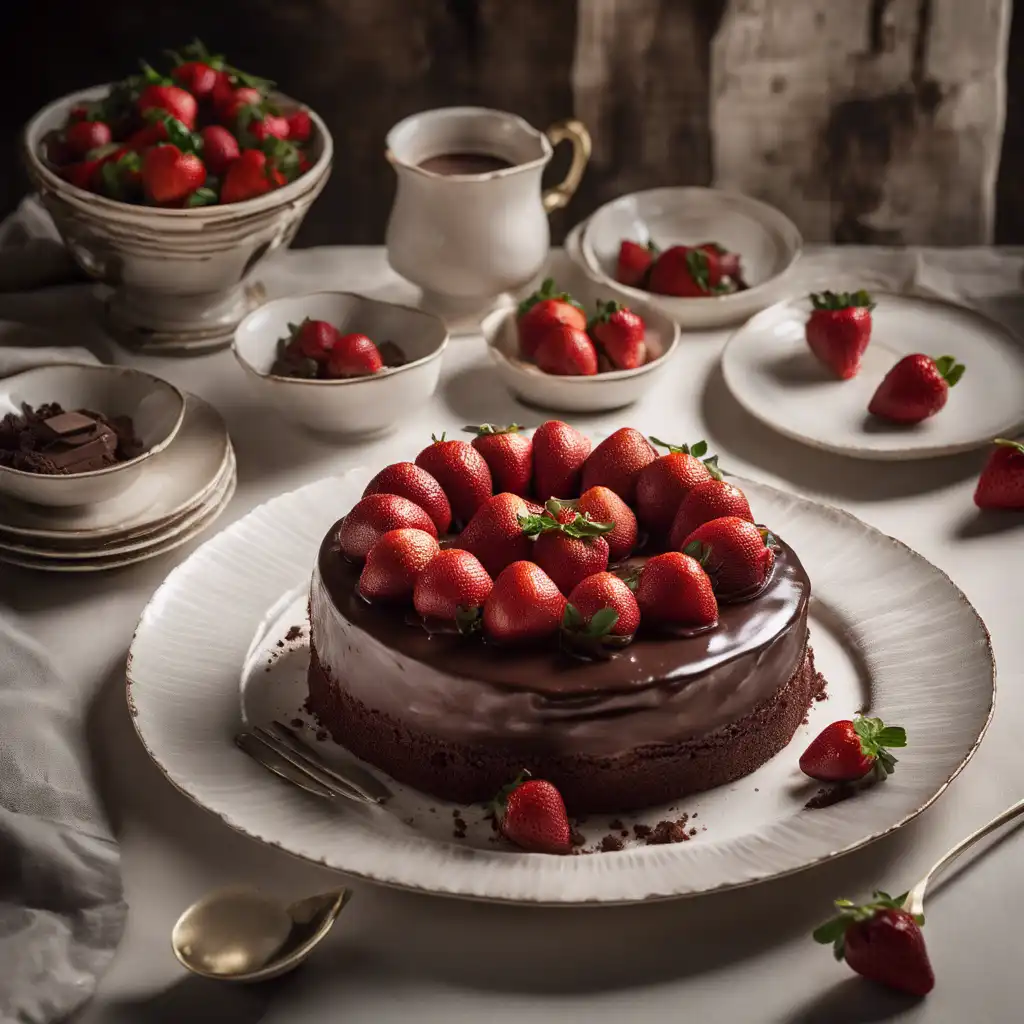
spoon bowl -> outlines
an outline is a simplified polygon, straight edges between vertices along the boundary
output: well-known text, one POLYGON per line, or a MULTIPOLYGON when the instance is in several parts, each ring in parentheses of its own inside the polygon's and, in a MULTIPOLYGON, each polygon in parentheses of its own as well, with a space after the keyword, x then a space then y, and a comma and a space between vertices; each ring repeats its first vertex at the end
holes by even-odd
POLYGON ((172 947, 179 962, 191 972, 215 980, 249 983, 264 981, 281 976, 301 964, 328 933, 352 894, 346 889, 312 896, 286 906, 251 888, 233 887, 212 892, 187 908, 177 921, 172 932, 172 947))

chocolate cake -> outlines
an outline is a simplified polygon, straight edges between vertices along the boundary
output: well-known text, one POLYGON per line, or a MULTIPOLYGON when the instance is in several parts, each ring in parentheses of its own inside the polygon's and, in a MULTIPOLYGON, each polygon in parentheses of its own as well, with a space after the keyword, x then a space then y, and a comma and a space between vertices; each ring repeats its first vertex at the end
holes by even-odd
POLYGON ((523 769, 556 784, 572 813, 624 811, 659 804, 730 782, 755 770, 787 745, 822 686, 808 642, 809 579, 793 550, 777 538, 775 565, 764 589, 751 600, 721 606, 718 627, 694 636, 643 634, 613 657, 582 661, 551 643, 534 648, 502 649, 477 636, 427 631, 410 610, 370 605, 358 595, 359 567, 346 559, 338 548, 336 523, 321 545, 310 592, 311 640, 308 706, 337 743, 400 781, 439 798, 464 803, 487 801, 523 769))

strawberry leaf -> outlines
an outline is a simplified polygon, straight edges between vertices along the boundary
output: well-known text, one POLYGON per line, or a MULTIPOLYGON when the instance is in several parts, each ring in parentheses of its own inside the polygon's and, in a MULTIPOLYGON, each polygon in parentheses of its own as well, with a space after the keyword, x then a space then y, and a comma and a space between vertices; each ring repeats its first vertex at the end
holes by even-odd
POLYGON ((853 308, 865 308, 869 311, 874 309, 875 305, 869 293, 862 289, 852 293, 836 293, 827 290, 821 293, 811 293, 810 298, 814 310, 837 311, 853 308))
POLYGON ((516 433, 523 429, 521 425, 514 423, 504 426, 499 426, 486 423, 478 425, 468 425, 463 427, 463 431, 480 436, 486 436, 516 433))
POLYGON ((939 373, 947 383, 948 387, 953 387, 961 378, 965 371, 965 365, 957 363, 955 357, 946 355, 938 357, 934 361, 937 369, 939 373))
POLYGON ((721 481, 723 478, 723 474, 718 465, 718 456, 714 455, 703 460, 704 464, 711 475, 713 479, 721 481))
POLYGON ((140 66, 142 70, 142 78, 145 83, 149 85, 167 85, 171 84, 171 80, 158 72, 150 65, 145 61, 140 61, 140 66))
POLYGON ((702 566, 706 565, 711 556, 712 552, 711 546, 700 541, 694 541, 683 548, 683 553, 689 555, 697 560, 702 566))
POLYGON ((225 65, 222 69, 243 85, 257 90, 265 94, 275 87, 276 81, 250 74, 232 66, 225 65))
POLYGON ((710 267, 707 253, 699 249, 691 248, 686 252, 686 264, 691 277, 696 285, 704 292, 710 292, 710 267))
POLYGON ((456 610, 455 622, 459 632, 464 635, 469 635, 482 629, 482 618, 480 606, 473 606, 469 607, 459 606, 456 610))
POLYGON ((223 55, 212 54, 201 40, 195 39, 181 50, 187 60, 206 64, 218 71, 224 68, 224 59, 223 55))
POLYGON ((553 278, 547 278, 542 283, 541 287, 521 302, 517 308, 517 316, 522 316, 540 302, 553 299, 568 303, 582 310, 582 306, 566 292, 558 292, 553 278))
POLYGON ((894 772, 898 760, 889 752, 888 747, 901 748, 907 746, 906 731, 901 727, 885 726, 881 719, 860 717, 854 721, 854 729, 861 742, 861 749, 864 756, 875 760, 874 770, 877 777, 883 779, 894 772))
POLYGON ((614 627, 618 621, 619 617, 619 613, 613 608, 609 607, 605 607, 596 612, 591 618, 588 628, 588 632, 591 636, 598 637, 603 637, 609 633, 614 627))
POLYGON ((216 204, 219 198, 217 192, 213 189, 206 186, 202 186, 189 195, 186 201, 185 206, 192 208, 216 204))
POLYGON ((1014 449, 1019 453, 1024 455, 1024 443, 1004 438, 995 438, 992 443, 999 446, 1008 447, 1014 449))

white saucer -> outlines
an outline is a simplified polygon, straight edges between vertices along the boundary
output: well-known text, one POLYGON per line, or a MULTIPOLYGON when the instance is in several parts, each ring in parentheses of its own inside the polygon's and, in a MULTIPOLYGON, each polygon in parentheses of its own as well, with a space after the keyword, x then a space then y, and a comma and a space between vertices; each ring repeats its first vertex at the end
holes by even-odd
POLYGON ((871 339, 858 376, 848 381, 835 380, 815 359, 805 341, 804 326, 811 309, 808 298, 780 302, 752 318, 732 336, 722 353, 722 371, 729 390, 747 411, 783 435, 820 449, 867 459, 900 460, 940 456, 985 446, 996 436, 1015 436, 1024 421, 1024 346, 1012 333, 980 313, 936 299, 876 294, 871 339), (882 377, 902 356, 917 352, 956 356, 967 368, 962 380, 950 391, 947 406, 935 416, 911 428, 887 424, 868 415, 867 406, 882 377))
MULTIPOLYGON (((37 548, 37 541, 52 542, 84 541, 91 544, 106 540, 122 540, 149 534, 199 506, 210 496, 224 472, 231 454, 229 436, 222 417, 210 404, 193 395, 187 395, 184 418, 174 441, 163 451, 153 456, 137 483, 116 499, 96 505, 62 509, 34 506, 8 499, 0 500, 0 538, 10 541, 16 537, 26 538, 26 543, 37 548)), ((43 547, 52 548, 53 544, 44 542, 43 547)))

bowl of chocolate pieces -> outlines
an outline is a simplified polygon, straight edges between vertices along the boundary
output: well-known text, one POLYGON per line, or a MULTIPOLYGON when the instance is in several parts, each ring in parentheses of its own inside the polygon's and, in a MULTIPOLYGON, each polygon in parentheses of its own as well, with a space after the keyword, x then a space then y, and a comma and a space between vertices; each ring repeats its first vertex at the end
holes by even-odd
POLYGON ((172 385, 149 374, 125 367, 82 364, 55 364, 35 368, 0 380, 0 497, 44 506, 69 507, 100 503, 122 494, 139 479, 151 457, 168 446, 182 423, 185 406, 183 394, 172 385))

